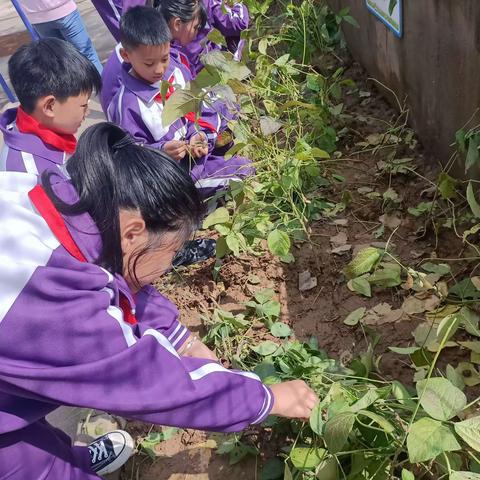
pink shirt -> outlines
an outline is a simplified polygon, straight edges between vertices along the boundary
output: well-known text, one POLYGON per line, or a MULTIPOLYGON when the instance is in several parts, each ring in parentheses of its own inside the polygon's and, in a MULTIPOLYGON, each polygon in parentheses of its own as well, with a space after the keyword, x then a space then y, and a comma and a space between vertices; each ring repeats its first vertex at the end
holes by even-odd
POLYGON ((43 23, 60 19, 70 14, 77 9, 76 4, 73 0, 19 0, 20 5, 30 21, 33 24, 43 23))

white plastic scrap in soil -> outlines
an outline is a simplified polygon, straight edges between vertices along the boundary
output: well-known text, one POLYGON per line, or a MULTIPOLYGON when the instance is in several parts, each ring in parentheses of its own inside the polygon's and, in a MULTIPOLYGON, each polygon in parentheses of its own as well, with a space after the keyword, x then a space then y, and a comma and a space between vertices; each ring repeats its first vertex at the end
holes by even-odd
POLYGON ((310 290, 316 287, 317 285, 317 278, 311 275, 311 274, 308 270, 303 272, 299 273, 299 289, 301 292, 310 290))

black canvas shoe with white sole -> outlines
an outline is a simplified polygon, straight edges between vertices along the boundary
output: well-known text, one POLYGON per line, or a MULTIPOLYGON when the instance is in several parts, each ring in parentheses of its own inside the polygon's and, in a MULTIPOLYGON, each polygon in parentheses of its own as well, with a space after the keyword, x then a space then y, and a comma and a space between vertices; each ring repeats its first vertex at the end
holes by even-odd
POLYGON ((186 242, 183 249, 178 252, 174 258, 172 263, 173 267, 186 266, 196 263, 200 263, 216 255, 216 240, 208 238, 204 238, 202 239, 197 239, 186 242))
POLYGON ((120 430, 115 430, 104 435, 98 438, 93 442, 88 445, 91 458, 91 466, 94 472, 100 475, 105 475, 113 472, 117 470, 126 463, 129 458, 133 453, 134 447, 134 442, 132 438, 127 432, 120 430))

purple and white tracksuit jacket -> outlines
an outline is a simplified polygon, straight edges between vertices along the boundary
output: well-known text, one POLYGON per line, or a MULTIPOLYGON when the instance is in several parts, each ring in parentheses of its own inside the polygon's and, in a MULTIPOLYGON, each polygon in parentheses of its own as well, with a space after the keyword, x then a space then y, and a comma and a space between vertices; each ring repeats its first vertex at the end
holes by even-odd
MULTIPOLYGON (((247 7, 241 3, 236 3, 232 6, 228 6, 221 0, 203 0, 207 15, 207 23, 195 40, 185 47, 179 47, 187 56, 191 65, 193 75, 196 76, 203 66, 200 59, 201 55, 210 51, 220 49, 220 46, 207 39, 208 34, 215 28, 225 37, 228 49, 232 52, 236 61, 241 59, 244 42, 240 40, 240 33, 249 27, 249 16, 247 7)), ((115 39, 120 42, 120 32, 119 25, 122 14, 132 7, 146 4, 146 0, 92 0, 92 2, 115 39)))
POLYGON ((234 55, 234 59, 240 61, 245 42, 240 39, 240 35, 242 31, 247 29, 249 25, 249 15, 247 7, 241 3, 236 3, 232 6, 228 6, 223 0, 203 0, 204 5, 207 13, 207 22, 194 41, 186 46, 177 47, 187 56, 190 63, 194 78, 203 67, 200 56, 208 52, 222 48, 207 38, 210 32, 215 28, 225 37, 228 49, 234 55))
MULTIPOLYGON (((113 97, 120 88, 122 84, 122 69, 128 71, 132 68, 130 64, 124 62, 120 54, 120 50, 123 46, 119 42, 105 64, 102 74, 102 88, 100 94, 100 100, 103 111, 107 116, 107 109, 113 97)), ((188 60, 185 55, 180 53, 175 47, 170 48, 170 59, 169 64, 164 76, 167 79, 174 75, 175 80, 180 88, 184 88, 188 82, 192 79, 190 68, 188 64, 188 60)))
POLYGON ((43 141, 40 137, 30 133, 21 133, 16 126, 17 108, 13 108, 5 111, 0 118, 0 129, 3 135, 4 141, 4 145, 0 155, 0 171, 11 171, 24 172, 39 175, 46 169, 61 169, 67 158, 66 152, 59 150, 43 141))
MULTIPOLYGON (((198 126, 184 118, 177 119, 171 125, 164 125, 162 118, 163 103, 155 99, 159 92, 159 85, 152 85, 138 79, 130 74, 125 64, 119 63, 115 51, 109 60, 110 64, 104 69, 104 88, 115 88, 115 79, 119 79, 120 86, 112 97, 106 110, 108 120, 120 125, 140 143, 161 149, 167 141, 189 139, 198 132, 198 126), (112 75, 114 79, 106 77, 112 75)), ((216 131, 203 127, 199 128, 207 137, 210 152, 205 156, 192 162, 188 167, 192 177, 204 196, 209 196, 219 189, 223 189, 233 180, 241 180, 254 172, 250 160, 236 155, 227 161, 214 151, 218 134, 226 129, 228 121, 234 117, 232 111, 223 101, 212 98, 212 107, 203 106, 201 110, 201 119, 213 126, 216 131)), ((175 49, 172 49, 171 62, 165 77, 174 85, 182 87, 187 83, 188 68, 178 59, 175 49)))
MULTIPOLYGON (((61 405, 88 407, 152 423, 216 431, 237 431, 264 420, 271 410, 273 399, 272 393, 253 373, 229 370, 210 360, 182 357, 176 352, 188 337, 189 331, 180 324, 176 307, 152 287, 145 287, 133 296, 124 279, 94 264, 101 247, 98 231, 89 214, 64 218, 67 229, 88 262, 81 262, 68 253, 29 199, 28 193, 37 183, 37 175, 15 172, 0 172, 0 262, 0 465, 0 478, 12 480, 47 479, 98 479, 90 469, 89 454, 87 448, 71 448, 69 438, 45 422, 45 416, 61 405), (120 294, 128 300, 128 308, 135 312, 137 324, 126 323, 120 304, 120 294)), ((78 197, 69 181, 59 175, 54 190, 63 201, 73 203, 78 197)))
POLYGON ((98 12, 107 27, 117 42, 120 40, 120 32, 119 28, 121 16, 130 8, 137 6, 142 6, 146 4, 146 0, 92 0, 92 3, 98 12))

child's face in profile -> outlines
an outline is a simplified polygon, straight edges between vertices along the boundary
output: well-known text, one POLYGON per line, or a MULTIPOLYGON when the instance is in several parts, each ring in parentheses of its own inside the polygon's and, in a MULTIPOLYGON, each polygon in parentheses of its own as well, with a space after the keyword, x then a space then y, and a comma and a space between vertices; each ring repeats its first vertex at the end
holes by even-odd
POLYGON ((62 101, 50 95, 41 99, 37 105, 37 109, 41 115, 40 119, 41 123, 45 124, 53 131, 64 134, 75 134, 85 119, 89 112, 89 101, 91 96, 91 92, 84 92, 76 96, 72 96, 62 101))
POLYGON ((170 42, 159 45, 141 45, 133 49, 121 49, 120 53, 124 61, 131 64, 135 74, 141 79, 150 84, 158 82, 162 80, 169 64, 170 58, 170 42))
POLYGON ((175 18, 171 24, 171 28, 172 38, 178 43, 182 46, 185 46, 192 42, 198 35, 201 27, 200 23, 200 19, 198 17, 188 22, 182 22, 179 18, 175 18))

